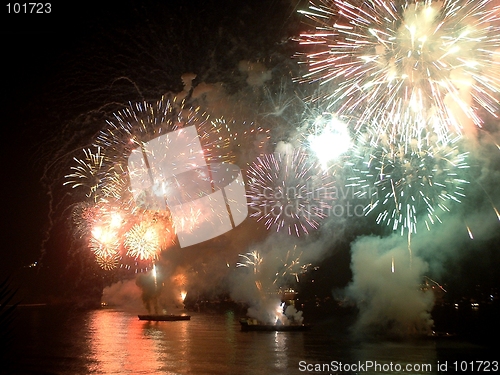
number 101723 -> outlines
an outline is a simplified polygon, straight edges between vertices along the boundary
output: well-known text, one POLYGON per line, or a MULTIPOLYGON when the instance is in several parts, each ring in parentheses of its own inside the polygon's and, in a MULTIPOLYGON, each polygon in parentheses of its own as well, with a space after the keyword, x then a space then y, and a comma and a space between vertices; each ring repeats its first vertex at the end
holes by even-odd
POLYGON ((7 3, 7 9, 9 14, 38 14, 51 13, 51 3, 7 3))

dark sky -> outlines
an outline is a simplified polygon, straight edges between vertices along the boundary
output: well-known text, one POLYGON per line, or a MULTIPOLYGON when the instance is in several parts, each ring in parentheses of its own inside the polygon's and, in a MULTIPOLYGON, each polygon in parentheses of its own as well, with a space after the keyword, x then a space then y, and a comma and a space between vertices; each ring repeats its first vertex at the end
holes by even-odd
MULTIPOLYGON (((44 142, 58 133, 57 117, 74 116, 66 110, 67 102, 49 97, 65 87, 60 81, 61 74, 71 69, 71 57, 88 40, 97 32, 96 25, 102 25, 102 20, 112 21, 111 12, 117 11, 100 7, 100 11, 92 11, 86 7, 78 12, 68 5, 53 5, 50 14, 3 14, 1 32, 4 60, 3 68, 4 78, 2 108, 5 115, 2 128, 6 147, 2 149, 2 154, 6 161, 5 166, 8 172, 4 176, 10 176, 4 184, 10 191, 10 199, 6 199, 8 216, 15 229, 9 230, 8 248, 27 247, 31 248, 41 241, 37 228, 41 227, 44 219, 45 193, 38 182, 46 160, 42 154, 44 142)), ((32 255, 36 257, 36 250, 32 255)))
MULTIPOLYGON (((31 284, 45 283, 45 277, 38 275, 39 269, 28 269, 28 265, 40 259, 42 245, 49 227, 49 199, 46 188, 41 182, 44 170, 51 159, 46 141, 54 138, 58 132, 58 121, 62 121, 74 115, 65 110, 66 102, 54 98, 52 94, 62 87, 58 81, 62 71, 66 69, 68 59, 95 31, 95 25, 107 13, 112 9, 104 10, 101 14, 85 7, 78 10, 68 5, 60 5, 52 4, 51 12, 42 14, 7 14, 2 11, 2 24, 0 33, 4 58, 2 66, 4 81, 1 109, 4 116, 2 126, 4 145, 2 149, 2 157, 5 161, 2 182, 5 199, 2 209, 3 220, 0 271, 3 275, 13 277, 21 288, 23 297, 26 289, 31 289, 31 284)), ((51 144, 50 148, 59 146, 51 144)))
MULTIPOLYGON (((26 266, 44 256, 45 275, 67 274, 69 227, 60 217, 69 212, 57 202, 67 203, 62 185, 73 151, 86 146, 99 127, 105 113, 124 105, 130 100, 156 99, 168 90, 177 91, 181 88, 180 74, 192 71, 198 73, 200 81, 213 82, 224 81, 228 90, 237 86, 241 78, 236 68, 238 60, 279 61, 287 50, 283 50, 282 42, 299 31, 293 1, 190 1, 142 2, 129 0, 116 5, 52 5, 51 14, 3 14, 0 32, 2 43, 3 98, 1 102, 3 139, 2 154, 3 217, 0 273, 15 276, 33 274, 26 266), (48 237, 46 232, 51 226, 50 220, 58 221, 48 237), (57 210, 55 216, 49 216, 49 207, 57 210), (55 200, 49 205, 49 190, 55 200), (83 129, 77 125, 91 123, 83 129)), ((499 264, 499 235, 472 247, 487 249, 479 257, 472 252, 448 264, 458 272, 454 283, 472 274, 470 284, 484 279, 491 283, 497 282, 493 270, 484 264, 499 264)), ((325 272, 322 277, 327 289, 334 283, 345 283, 349 276, 349 233, 336 256, 326 259, 325 272)))
POLYGON ((2 267, 11 267, 15 269, 37 260, 46 213, 46 195, 40 183, 43 161, 38 158, 37 154, 47 132, 54 131, 45 125, 48 109, 44 103, 44 94, 57 74, 57 66, 58 58, 69 49, 72 42, 78 43, 81 36, 77 25, 71 26, 65 19, 72 13, 67 7, 58 13, 54 10, 49 14, 3 14, 1 33, 4 59, 3 72, 4 81, 3 90, 2 111, 5 115, 2 128, 4 134, 5 146, 2 150, 2 157, 5 161, 6 172, 3 176, 3 186, 10 192, 6 194, 3 234, 4 244, 2 248, 3 260, 2 267))

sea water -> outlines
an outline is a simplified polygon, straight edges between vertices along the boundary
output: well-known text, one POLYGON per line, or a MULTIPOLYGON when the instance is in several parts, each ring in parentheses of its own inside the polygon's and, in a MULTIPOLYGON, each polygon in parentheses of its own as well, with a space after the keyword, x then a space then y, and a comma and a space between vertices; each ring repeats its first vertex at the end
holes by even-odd
POLYGON ((74 311, 57 307, 43 306, 39 307, 18 307, 13 325, 13 335, 8 353, 9 364, 1 364, 4 371, 10 366, 11 374, 54 374, 69 375, 92 374, 287 374, 410 374, 440 374, 445 372, 445 364, 449 374, 457 364, 470 367, 478 361, 493 361, 495 353, 493 349, 457 339, 428 339, 388 341, 382 340, 359 340, 352 337, 349 328, 353 318, 342 316, 330 316, 313 323, 312 330, 303 332, 241 332, 238 318, 231 310, 219 314, 191 313, 190 321, 156 322, 140 321, 135 313, 106 308, 88 311, 74 311))

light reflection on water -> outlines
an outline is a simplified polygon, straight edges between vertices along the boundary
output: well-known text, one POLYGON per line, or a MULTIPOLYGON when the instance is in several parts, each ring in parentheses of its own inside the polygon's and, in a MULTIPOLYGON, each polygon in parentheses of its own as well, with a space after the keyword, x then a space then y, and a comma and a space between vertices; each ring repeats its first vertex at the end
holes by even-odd
MULTIPOLYGON (((147 333, 145 336, 139 321, 131 316, 115 311, 104 311, 98 310, 90 313, 89 334, 88 340, 90 345, 90 352, 87 357, 89 362, 88 368, 88 372, 96 374, 141 373, 153 373, 160 367, 160 363, 156 355, 155 340, 143 339, 143 336, 148 338, 147 333), (136 344, 140 341, 140 345, 136 344), (140 364, 140 372, 138 367, 140 364)), ((159 336, 161 332, 158 331, 151 334, 159 336)))
MULTIPOLYGON (((301 374, 307 373, 299 371, 299 361, 310 363, 329 363, 334 360, 349 363, 376 361, 381 364, 390 362, 402 364, 429 363, 433 365, 434 373, 438 373, 434 367, 438 361, 465 360, 484 352, 482 360, 494 359, 480 347, 458 342, 444 343, 431 340, 391 342, 366 342, 353 340, 348 333, 346 322, 339 318, 333 318, 316 326, 310 332, 241 332, 237 316, 230 312, 223 315, 193 314, 190 321, 165 322, 150 322, 138 320, 137 315, 112 309, 106 309, 84 312, 65 312, 48 309, 20 310, 15 326, 16 337, 13 347, 14 366, 19 374, 106 374, 301 374)), ((392 375, 398 372, 384 372, 392 375)))

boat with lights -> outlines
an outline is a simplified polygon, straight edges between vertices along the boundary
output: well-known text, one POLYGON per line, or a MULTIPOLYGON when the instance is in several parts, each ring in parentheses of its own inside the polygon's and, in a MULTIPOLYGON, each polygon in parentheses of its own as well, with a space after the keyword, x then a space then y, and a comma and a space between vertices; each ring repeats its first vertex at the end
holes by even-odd
POLYGON ((182 315, 166 314, 146 314, 142 315, 138 315, 139 320, 152 321, 181 321, 190 320, 190 315, 180 314, 182 315))
POLYGON ((282 332, 307 331, 311 329, 311 326, 306 324, 268 324, 260 323, 254 319, 250 319, 244 318, 240 320, 241 330, 244 331, 277 331, 282 332))

